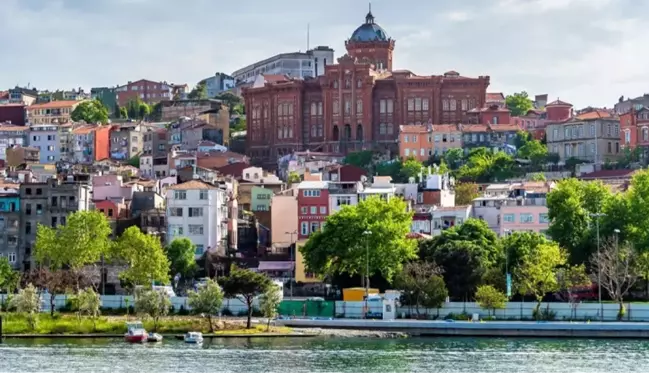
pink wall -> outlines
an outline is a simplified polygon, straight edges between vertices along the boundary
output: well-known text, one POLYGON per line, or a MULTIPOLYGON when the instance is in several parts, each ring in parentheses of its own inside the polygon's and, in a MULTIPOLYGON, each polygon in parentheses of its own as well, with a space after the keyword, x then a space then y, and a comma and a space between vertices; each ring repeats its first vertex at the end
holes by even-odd
MULTIPOLYGON (((273 244, 291 244, 291 236, 285 232, 294 232, 298 231, 298 205, 297 198, 292 195, 274 195, 271 200, 271 222, 272 220, 271 236, 273 244)), ((292 239, 296 242, 298 238, 297 235, 293 235, 292 239)))
POLYGON ((143 186, 136 184, 124 186, 118 185, 109 185, 97 186, 93 187, 93 201, 99 201, 108 199, 112 199, 123 198, 126 200, 131 200, 135 191, 143 191, 143 186))
POLYGON ((537 206, 533 205, 519 206, 508 206, 502 205, 500 212, 500 235, 504 234, 507 229, 512 232, 521 231, 529 231, 540 232, 548 229, 549 223, 540 223, 540 214, 547 214, 548 210, 546 206, 537 206), (521 223, 521 214, 532 214, 532 222, 528 223, 521 223), (514 222, 509 222, 505 221, 505 215, 512 214, 514 215, 514 222))

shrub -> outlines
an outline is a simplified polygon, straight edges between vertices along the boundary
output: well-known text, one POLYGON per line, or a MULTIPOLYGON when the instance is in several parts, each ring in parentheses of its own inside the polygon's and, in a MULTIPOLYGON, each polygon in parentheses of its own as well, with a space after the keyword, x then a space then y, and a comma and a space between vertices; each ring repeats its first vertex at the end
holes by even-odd
POLYGON ((223 317, 224 316, 228 317, 229 316, 233 316, 233 315, 232 311, 228 308, 224 308, 221 313, 223 317))

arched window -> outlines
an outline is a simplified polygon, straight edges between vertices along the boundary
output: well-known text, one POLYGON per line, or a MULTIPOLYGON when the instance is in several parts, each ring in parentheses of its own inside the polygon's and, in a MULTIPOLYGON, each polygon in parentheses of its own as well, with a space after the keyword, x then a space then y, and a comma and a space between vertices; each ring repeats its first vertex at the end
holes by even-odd
POLYGON ((312 104, 311 102, 311 116, 316 116, 317 114, 317 105, 314 101, 312 104))
POLYGON ((337 125, 334 125, 333 128, 333 139, 334 141, 338 141, 339 139, 339 129, 337 125))
POLYGON ((356 140, 359 141, 363 141, 363 128, 361 124, 359 124, 357 125, 356 134, 356 140))
POLYGON ((386 134, 386 124, 384 123, 380 123, 379 128, 379 134, 383 135, 386 134))
POLYGON ((387 126, 387 134, 392 135, 394 132, 393 124, 392 123, 388 123, 387 126))
POLYGON ((344 140, 350 140, 352 136, 351 137, 352 132, 351 127, 349 124, 345 124, 344 129, 344 140))

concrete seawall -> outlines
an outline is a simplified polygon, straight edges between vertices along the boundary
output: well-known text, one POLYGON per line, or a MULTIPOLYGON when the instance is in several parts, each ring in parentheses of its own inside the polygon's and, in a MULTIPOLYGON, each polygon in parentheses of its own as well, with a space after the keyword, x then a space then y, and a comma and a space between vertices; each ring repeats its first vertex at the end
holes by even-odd
POLYGON ((277 325, 304 328, 326 328, 368 330, 399 332, 415 336, 474 336, 507 337, 592 338, 636 338, 649 339, 649 323, 615 322, 607 322, 603 323, 595 322, 588 323, 552 322, 500 322, 496 321, 484 322, 463 322, 396 320, 356 320, 344 319, 322 320, 296 319, 284 319, 275 321, 277 325))

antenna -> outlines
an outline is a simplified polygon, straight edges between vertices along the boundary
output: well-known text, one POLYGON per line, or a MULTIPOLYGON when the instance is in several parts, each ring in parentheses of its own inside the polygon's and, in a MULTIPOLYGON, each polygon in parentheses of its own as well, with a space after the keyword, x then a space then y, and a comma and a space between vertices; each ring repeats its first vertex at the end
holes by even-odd
POLYGON ((310 47, 310 25, 308 22, 307 27, 307 52, 309 51, 310 47))
POLYGON ((371 14, 371 2, 369 2, 369 11, 371 14))

